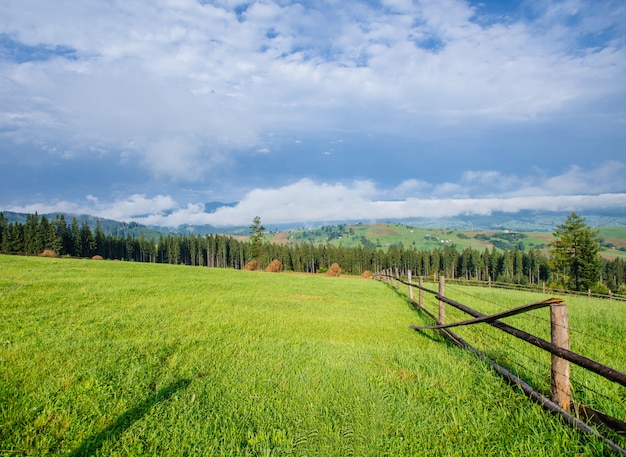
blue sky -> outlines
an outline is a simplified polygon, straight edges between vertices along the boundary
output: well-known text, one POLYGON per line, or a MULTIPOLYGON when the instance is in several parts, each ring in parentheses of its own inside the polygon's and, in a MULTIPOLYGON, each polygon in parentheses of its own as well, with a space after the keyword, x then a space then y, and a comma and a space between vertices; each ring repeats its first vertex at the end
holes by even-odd
POLYGON ((226 0, 82 1, 6 0, 0 3, 0 210, 86 213, 121 220, 164 225, 182 224, 247 225, 257 214, 267 223, 478 214, 529 209, 577 211, 626 208, 626 4, 621 0, 528 0, 512 1, 420 0, 274 0, 252 1, 226 0), (241 202, 208 215, 202 212, 204 201, 241 202))

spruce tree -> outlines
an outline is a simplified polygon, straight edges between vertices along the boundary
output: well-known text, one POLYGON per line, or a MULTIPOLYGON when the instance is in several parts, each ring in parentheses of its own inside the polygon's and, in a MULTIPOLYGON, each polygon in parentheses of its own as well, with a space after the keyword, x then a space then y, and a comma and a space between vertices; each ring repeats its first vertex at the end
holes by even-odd
POLYGON ((601 248, 598 231, 591 228, 587 225, 585 219, 573 212, 567 218, 563 225, 558 225, 554 234, 555 240, 552 245, 552 259, 554 268, 562 274, 564 285, 574 290, 585 291, 595 286, 599 278, 600 266, 599 252, 601 248))
POLYGON ((256 259, 260 268, 262 269, 262 250, 263 236, 266 229, 262 224, 260 216, 256 216, 253 220, 252 225, 250 225, 250 233, 251 253, 252 259, 256 259))

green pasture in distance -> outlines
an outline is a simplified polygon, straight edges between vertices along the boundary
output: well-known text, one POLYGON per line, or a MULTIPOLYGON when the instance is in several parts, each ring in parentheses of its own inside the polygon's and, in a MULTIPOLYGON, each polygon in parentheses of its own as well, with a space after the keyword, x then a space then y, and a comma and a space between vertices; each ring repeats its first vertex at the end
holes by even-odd
MULTIPOLYGON (((548 251, 554 239, 552 232, 525 232, 501 230, 480 230, 472 231, 441 228, 423 228, 400 224, 371 224, 339 225, 295 231, 277 234, 272 238, 274 242, 292 244, 307 242, 315 244, 324 244, 329 243, 336 246, 353 247, 364 245, 363 239, 368 240, 372 246, 385 250, 392 246, 402 245, 406 248, 414 248, 418 250, 431 250, 452 244, 460 250, 469 247, 480 250, 496 248, 500 250, 514 248, 519 244, 524 250, 535 249, 548 251)), ((626 227, 604 227, 598 229, 603 242, 613 244, 614 249, 603 249, 602 255, 612 258, 618 257, 626 259, 626 252, 618 250, 626 247, 626 227)))
POLYGON ((440 228, 427 228, 413 227, 408 225, 386 223, 388 224, 362 224, 324 227, 290 232, 288 238, 281 236, 276 236, 274 241, 282 241, 291 244, 309 242, 316 244, 324 244, 329 243, 336 246, 353 247, 364 245, 363 239, 369 240, 376 248, 386 250, 390 247, 401 245, 407 248, 414 248, 418 250, 431 250, 452 244, 461 250, 466 247, 481 250, 490 249, 494 246, 493 241, 500 241, 502 247, 512 248, 521 242, 525 249, 547 249, 553 240, 552 234, 547 232, 509 232, 502 230, 469 231, 440 228))
POLYGON ((429 324, 398 292, 379 282, 357 278, 268 273, 126 262, 0 256, 0 450, 8 455, 103 456, 178 455, 279 456, 453 456, 513 455, 517 456, 604 455, 608 449, 601 443, 583 436, 512 389, 476 357, 443 341, 437 334, 410 330, 409 323, 429 324))
POLYGON ((626 227, 604 227, 598 229, 600 237, 601 237, 605 246, 602 251, 602 255, 611 258, 618 258, 626 260, 626 234, 626 227))

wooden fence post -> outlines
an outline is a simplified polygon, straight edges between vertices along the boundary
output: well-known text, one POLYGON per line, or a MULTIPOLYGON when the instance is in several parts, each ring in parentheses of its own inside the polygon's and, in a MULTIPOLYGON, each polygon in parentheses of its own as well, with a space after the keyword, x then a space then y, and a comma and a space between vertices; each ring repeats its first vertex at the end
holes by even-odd
MULTIPOLYGON (((445 304, 441 299, 439 302, 439 317, 438 324, 444 324, 445 318, 445 304)), ((439 278, 439 293, 441 296, 445 296, 445 277, 446 276, 442 275, 439 278)))
MULTIPOLYGON (((553 401, 566 411, 570 411, 570 369, 568 361, 552 354, 551 359, 551 396, 553 401)), ((567 307, 563 304, 550 304, 551 326, 551 339, 552 343, 562 348, 569 350, 570 348, 567 307)))
POLYGON ((423 288, 422 290, 423 284, 423 277, 421 276, 419 276, 418 285, 419 283, 419 294, 418 309, 422 310, 421 309, 423 308, 423 288))
POLYGON ((400 289, 399 274, 398 268, 396 265, 395 270, 396 287, 398 290, 400 289))
POLYGON ((412 302, 414 298, 412 286, 412 274, 411 270, 408 270, 407 275, 409 286, 408 285, 409 291, 409 297, 412 302))

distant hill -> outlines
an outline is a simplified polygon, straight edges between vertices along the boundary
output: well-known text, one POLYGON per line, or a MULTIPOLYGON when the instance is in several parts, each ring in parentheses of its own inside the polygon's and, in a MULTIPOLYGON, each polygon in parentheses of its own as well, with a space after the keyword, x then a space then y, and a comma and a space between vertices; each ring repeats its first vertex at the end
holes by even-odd
MULTIPOLYGON (((128 223, 87 215, 79 215, 68 213, 64 213, 54 212, 56 213, 39 214, 39 216, 45 216, 51 221, 55 220, 57 216, 63 216, 69 226, 75 217, 79 226, 86 220, 93 231, 98 220, 105 235, 117 235, 124 238, 128 233, 134 238, 142 236, 146 238, 158 238, 161 231, 157 229, 148 227, 144 225, 133 222, 128 223)), ((24 213, 19 213, 7 211, 1 211, 9 222, 14 222, 25 223, 28 214, 24 213)))
MULTIPOLYGON (((538 232, 537 237, 541 237, 540 233, 552 233, 557 225, 562 224, 570 213, 566 212, 531 211, 521 211, 516 213, 499 212, 484 216, 478 215, 465 215, 443 218, 415 218, 362 221, 355 220, 314 222, 298 222, 287 224, 264 224, 271 233, 294 232, 300 232, 299 241, 322 242, 327 241, 328 234, 319 231, 327 227, 352 226, 356 227, 377 224, 395 224, 422 229, 472 232, 491 231, 538 232), (311 230, 319 234, 311 237, 311 230)), ((161 234, 190 234, 205 235, 209 234, 248 235, 249 231, 248 226, 237 226, 219 227, 211 225, 194 225, 186 224, 175 227, 147 226, 133 222, 123 222, 86 215, 80 215, 63 213, 69 225, 75 217, 80 226, 85 219, 93 230, 98 219, 104 232, 108 235, 116 234, 125 237, 128 233, 133 237, 157 238, 161 234)), ((593 227, 626 227, 626 209, 622 210, 578 212, 593 227)), ((211 213, 222 207, 234 207, 238 202, 225 203, 219 202, 205 203, 205 212, 211 213)), ((3 211, 4 216, 10 221, 25 222, 28 214, 3 211)), ((62 213, 48 213, 46 217, 52 220, 62 213)), ((329 233, 336 233, 338 229, 329 229, 329 233)), ((541 245, 540 240, 536 240, 536 245, 541 245)), ((473 238, 473 234, 467 234, 468 238, 473 238)), ((344 245, 351 244, 344 239, 344 245)), ((375 242, 376 236, 370 241, 375 242)), ((280 239, 287 239, 286 235, 280 239)), ((395 243, 390 241, 384 244, 395 243)))
MULTIPOLYGON (((382 224, 343 224, 273 233, 269 239, 274 243, 290 245, 309 243, 316 245, 330 244, 336 246, 373 248, 385 250, 395 247, 411 248, 428 251, 447 246, 454 246, 459 250, 466 248, 481 250, 495 248, 500 251, 518 249, 523 251, 537 249, 544 252, 549 250, 554 239, 553 231, 523 231, 507 229, 469 230, 446 228, 425 228, 402 223, 389 223, 382 224)), ((626 259, 626 226, 598 228, 603 248, 602 255, 608 258, 620 257, 626 259)))
MULTIPOLYGON (((549 232, 553 232, 557 226, 563 223, 571 211, 556 212, 524 210, 515 213, 495 212, 489 215, 462 215, 446 218, 411 218, 388 221, 396 222, 424 228, 447 228, 459 230, 505 230, 549 232)), ((626 227, 626 208, 621 210, 576 212, 581 216, 585 218, 588 224, 593 227, 626 227)))
MULTIPOLYGON (((134 222, 124 222, 82 214, 60 213, 53 213, 39 214, 39 216, 46 216, 51 222, 58 216, 63 215, 68 225, 70 225, 75 217, 80 227, 86 220, 92 230, 96 227, 96 221, 99 221, 104 233, 108 235, 116 235, 124 237, 129 233, 133 239, 142 236, 145 238, 157 238, 163 234, 195 234, 199 235, 214 234, 248 235, 249 227, 228 227, 220 228, 210 225, 183 225, 175 227, 152 226, 148 226, 134 222)), ((9 222, 14 222, 25 223, 28 213, 19 213, 7 211, 0 211, 6 217, 9 222)))

